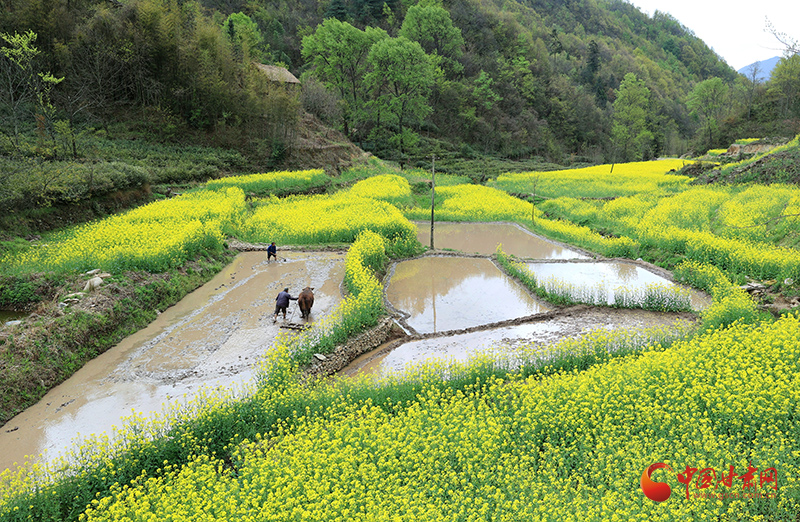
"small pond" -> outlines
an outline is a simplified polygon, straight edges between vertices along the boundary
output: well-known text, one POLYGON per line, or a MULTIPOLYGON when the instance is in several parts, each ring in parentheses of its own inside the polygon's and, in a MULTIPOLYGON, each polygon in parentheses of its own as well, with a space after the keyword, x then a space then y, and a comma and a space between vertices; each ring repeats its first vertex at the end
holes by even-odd
POLYGON ((8 322, 21 320, 25 318, 28 314, 23 312, 19 312, 0 310, 0 327, 4 326, 8 322))

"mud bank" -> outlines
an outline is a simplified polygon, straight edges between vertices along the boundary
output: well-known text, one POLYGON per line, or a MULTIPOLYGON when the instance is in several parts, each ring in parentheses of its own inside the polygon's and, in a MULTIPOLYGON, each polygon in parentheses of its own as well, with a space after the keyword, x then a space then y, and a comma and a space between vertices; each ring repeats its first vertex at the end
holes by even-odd
POLYGON ((373 351, 391 339, 407 339, 406 335, 392 317, 386 317, 380 321, 378 325, 360 334, 339 346, 332 353, 324 355, 324 359, 315 359, 309 368, 305 369, 304 376, 309 379, 331 376, 340 371, 364 353, 373 351))
MULTIPOLYGON (((340 252, 285 252, 280 258, 285 261, 267 263, 265 254, 257 252, 242 253, 210 281, 164 312, 152 323, 87 364, 69 379, 49 392, 43 399, 6 423, 0 435, 0 471, 23 462, 26 456, 47 452, 41 459, 49 460, 70 447, 80 435, 108 433, 134 411, 145 416, 158 412, 172 403, 188 401, 203 388, 221 386, 232 388, 244 387, 252 378, 260 356, 272 347, 279 332, 292 336, 294 331, 280 328, 284 321, 272 322, 276 294, 287 285, 294 296, 305 286, 315 287, 315 302, 310 321, 321 319, 340 302, 345 256, 340 252)), ((287 321, 300 322, 300 314, 293 301, 287 313, 287 321)))

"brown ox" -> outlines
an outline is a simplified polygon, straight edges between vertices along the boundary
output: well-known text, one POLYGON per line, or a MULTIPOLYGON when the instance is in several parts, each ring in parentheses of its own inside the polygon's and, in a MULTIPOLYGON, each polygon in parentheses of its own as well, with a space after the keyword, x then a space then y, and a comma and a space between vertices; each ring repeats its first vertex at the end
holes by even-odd
POLYGON ((300 309, 302 318, 309 318, 311 309, 313 305, 314 301, 313 287, 307 287, 302 290, 298 296, 298 305, 300 309))

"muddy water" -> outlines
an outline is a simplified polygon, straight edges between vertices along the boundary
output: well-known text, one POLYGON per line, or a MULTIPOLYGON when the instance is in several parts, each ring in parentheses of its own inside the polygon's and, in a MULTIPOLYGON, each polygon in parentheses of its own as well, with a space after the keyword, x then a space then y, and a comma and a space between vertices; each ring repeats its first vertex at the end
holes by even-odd
POLYGON ((549 306, 536 298, 502 272, 489 259, 475 258, 429 256, 396 263, 385 294, 388 302, 405 316, 405 325, 417 333, 431 333, 471 327, 519 317, 549 310, 549 306))
MULTIPOLYGON (((240 386, 251 379, 258 357, 271 347, 277 334, 294 332, 280 327, 283 319, 273 325, 275 295, 287 285, 294 296, 305 286, 314 287, 315 299, 310 322, 322 317, 341 301, 340 285, 344 274, 344 253, 281 253, 281 262, 266 263, 264 252, 242 253, 224 270, 208 283, 165 311, 150 325, 90 362, 68 380, 52 390, 38 403, 9 421, 0 432, 0 472, 31 455, 47 452, 45 459, 50 459, 71 446, 71 441, 78 436, 108 432, 133 410, 148 415, 173 402, 187 400, 205 386, 240 386)), ((292 301, 287 314, 287 322, 301 322, 300 313, 292 301)))
MULTIPOLYGON (((610 305, 614 302, 614 294, 621 289, 634 290, 644 289, 648 285, 657 284, 669 287, 674 286, 680 286, 667 279, 633 263, 618 261, 575 263, 541 263, 537 262, 527 263, 528 268, 534 273, 539 281, 552 278, 566 282, 571 285, 578 287, 582 287, 588 291, 605 294, 610 305)), ((706 309, 711 303, 710 297, 704 293, 686 288, 690 293, 692 307, 696 310, 706 309)))
POLYGON ((0 328, 2 328, 7 322, 19 320, 24 319, 27 315, 26 313, 0 310, 0 328))
POLYGON ((401 372, 410 367, 434 359, 462 362, 482 352, 490 352, 493 358, 506 361, 510 367, 518 366, 521 359, 528 355, 562 339, 581 336, 598 329, 629 329, 671 325, 680 321, 693 320, 689 315, 661 313, 639 310, 625 310, 583 307, 575 311, 566 311, 546 320, 533 319, 525 323, 455 335, 427 338, 408 342, 393 349, 390 343, 358 358, 339 373, 345 376, 355 376, 363 374, 378 375, 401 372))
MULTIPOLYGON (((588 259, 588 256, 555 242, 550 241, 535 235, 515 224, 505 223, 467 223, 437 222, 434 229, 434 245, 436 249, 450 249, 468 253, 476 253, 486 255, 494 254, 498 244, 502 244, 503 252, 520 257, 534 259, 588 259)), ((430 246, 430 222, 426 223, 417 223, 418 239, 422 245, 430 246)))

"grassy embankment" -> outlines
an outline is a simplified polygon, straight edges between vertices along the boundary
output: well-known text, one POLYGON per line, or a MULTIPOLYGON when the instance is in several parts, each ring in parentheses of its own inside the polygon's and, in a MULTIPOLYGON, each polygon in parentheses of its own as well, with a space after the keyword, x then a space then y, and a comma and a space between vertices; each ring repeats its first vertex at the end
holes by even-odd
POLYGON ((110 139, 103 130, 83 132, 79 142, 78 157, 54 159, 48 155, 32 132, 21 135, 21 153, 14 156, 0 156, 0 169, 4 174, 0 179, 0 237, 1 242, 17 236, 27 236, 60 229, 107 216, 161 197, 169 189, 180 192, 203 183, 208 179, 232 174, 253 172, 252 162, 237 151, 210 147, 157 144, 144 139, 145 134, 133 132, 129 129, 115 128, 115 139, 110 139))
MULTIPOLYGON (((214 513, 221 518, 287 519, 296 516, 312 519, 409 516, 421 519, 507 517, 568 518, 570 513, 594 520, 608 519, 614 513, 625 518, 674 520, 691 510, 697 519, 766 517, 786 521, 797 512, 798 419, 790 414, 799 402, 794 382, 800 375, 797 316, 790 315, 774 323, 757 313, 755 303, 728 279, 746 269, 791 276, 798 268, 790 250, 761 243, 753 247, 772 253, 776 261, 763 266, 746 259, 731 265, 732 251, 716 267, 687 247, 677 252, 683 278, 712 292, 716 302, 703 316, 704 328, 696 332, 630 337, 606 333, 555 348, 550 355, 533 354, 521 371, 511 371, 500 362, 485 359, 464 367, 428 367, 419 373, 382 382, 301 383, 296 370, 323 342, 331 350, 336 332, 352 332, 373 322, 374 306, 347 308, 322 331, 311 334, 297 345, 281 347, 265 362, 258 388, 247 399, 208 398, 162 422, 141 421, 127 430, 118 444, 109 446, 90 441, 78 453, 79 465, 54 476, 32 475, 9 481, 0 500, 3 518, 74 519, 85 510, 89 520, 142 519, 149 515, 193 519, 214 513), (774 466, 778 471, 778 497, 773 500, 686 501, 674 475, 660 477, 672 485, 674 499, 660 505, 642 497, 637 480, 644 467, 663 460, 680 473, 686 467, 746 470, 748 462, 762 470, 774 466), (664 424, 664 416, 681 420, 664 424)), ((647 252, 640 235, 605 236, 588 227, 553 219, 536 210, 536 225, 530 224, 532 206, 485 187, 454 187, 437 194, 437 213, 446 219, 523 221, 538 231, 611 255, 647 252)), ((348 285, 355 299, 373 295, 379 286, 371 273, 379 269, 388 249, 383 235, 371 231, 358 237, 348 256, 348 285)), ((400 218, 377 216, 374 225, 396 235, 390 240, 402 251, 407 244, 400 218)), ((315 200, 303 198, 262 202, 264 206, 305 204, 336 211, 336 195, 315 200)), ((319 230, 305 240, 348 240, 340 233, 319 230)), ((257 237, 259 220, 242 219, 237 226, 257 237)), ((393 190, 372 195, 383 201, 399 197, 393 190)), ((717 248, 736 249, 750 243, 726 241, 717 248)), ((388 203, 378 214, 392 214, 397 207, 388 203)), ((401 207, 409 218, 423 210, 401 207)), ((399 183, 402 199, 412 194, 399 183)), ((664 222, 680 230, 682 222, 664 222)), ((593 175, 581 183, 591 186, 593 175)))

